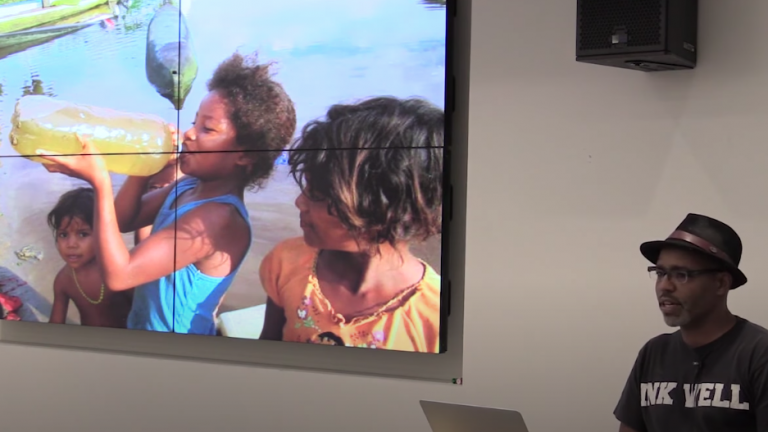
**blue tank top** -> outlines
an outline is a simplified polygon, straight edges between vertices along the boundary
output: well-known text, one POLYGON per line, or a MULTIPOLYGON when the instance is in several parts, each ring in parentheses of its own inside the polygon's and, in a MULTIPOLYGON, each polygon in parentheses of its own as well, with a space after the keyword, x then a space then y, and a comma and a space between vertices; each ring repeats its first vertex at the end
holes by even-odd
MULTIPOLYGON (((191 264, 157 280, 141 285, 135 289, 133 303, 128 319, 128 329, 208 335, 216 335, 214 314, 219 302, 230 286, 244 260, 226 277, 212 277, 204 274, 191 264)), ((154 222, 152 230, 153 234, 174 222, 178 218, 193 209, 210 202, 224 203, 234 205, 251 228, 248 212, 242 200, 231 194, 184 204, 174 211, 172 207, 174 199, 197 185, 198 179, 188 177, 180 181, 177 185, 176 193, 171 192, 165 201, 154 222)), ((250 249, 253 235, 249 235, 250 238, 246 255, 250 249)))

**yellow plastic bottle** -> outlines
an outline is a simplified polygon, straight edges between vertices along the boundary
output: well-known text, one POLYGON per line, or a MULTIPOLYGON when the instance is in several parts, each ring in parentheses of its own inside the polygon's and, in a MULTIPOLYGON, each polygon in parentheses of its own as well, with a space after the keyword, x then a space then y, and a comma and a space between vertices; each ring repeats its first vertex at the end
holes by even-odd
POLYGON ((20 98, 16 104, 12 119, 12 129, 9 136, 11 144, 16 152, 37 162, 49 163, 35 156, 37 150, 44 150, 64 154, 80 154, 83 148, 77 138, 77 134, 88 138, 105 158, 108 170, 114 173, 136 176, 150 176, 159 172, 165 167, 174 151, 173 135, 166 122, 159 117, 151 115, 121 112, 110 109, 72 103, 38 95, 31 95, 20 98))

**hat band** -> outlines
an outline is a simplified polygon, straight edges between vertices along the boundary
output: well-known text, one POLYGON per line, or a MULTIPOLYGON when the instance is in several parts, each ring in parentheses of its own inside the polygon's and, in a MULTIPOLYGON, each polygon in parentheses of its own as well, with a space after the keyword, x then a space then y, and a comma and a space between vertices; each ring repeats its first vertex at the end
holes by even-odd
POLYGON ((730 257, 718 248, 706 240, 687 232, 679 230, 675 230, 667 239, 675 239, 684 241, 695 245, 707 252, 734 266, 735 265, 730 257))

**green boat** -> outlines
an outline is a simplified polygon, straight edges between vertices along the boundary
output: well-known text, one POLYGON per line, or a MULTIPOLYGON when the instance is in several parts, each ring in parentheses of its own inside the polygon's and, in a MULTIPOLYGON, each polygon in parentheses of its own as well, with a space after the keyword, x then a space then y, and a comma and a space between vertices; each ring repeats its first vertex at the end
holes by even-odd
POLYGON ((72 24, 57 25, 55 26, 38 28, 5 34, 0 35, 0 51, 14 47, 27 47, 36 45, 39 43, 46 42, 77 31, 102 21, 112 16, 106 14, 105 15, 94 17, 78 23, 72 24))
POLYGON ((111 9, 106 5, 102 5, 58 21, 42 25, 29 29, 4 34, 0 34, 0 58, 2 58, 48 42, 58 38, 75 32, 113 17, 111 9))
POLYGON ((81 14, 91 10, 99 6, 106 5, 111 0, 81 0, 76 4, 73 2, 66 2, 67 4, 35 9, 8 16, 0 17, 0 37, 10 36, 10 34, 36 28, 45 25, 61 21, 81 14))

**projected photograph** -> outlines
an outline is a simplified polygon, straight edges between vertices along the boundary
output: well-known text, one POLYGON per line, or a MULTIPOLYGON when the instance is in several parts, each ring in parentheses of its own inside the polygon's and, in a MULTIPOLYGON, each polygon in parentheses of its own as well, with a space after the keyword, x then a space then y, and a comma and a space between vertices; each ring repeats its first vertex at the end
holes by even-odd
POLYGON ((442 216, 446 30, 446 2, 421 0, 294 0, 279 2, 234 0, 0 1, 0 63, 0 183, 0 307, 2 319, 430 353, 441 352, 442 216), (29 24, 30 17, 56 11, 55 19, 29 24))

